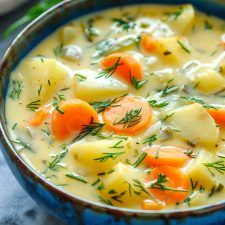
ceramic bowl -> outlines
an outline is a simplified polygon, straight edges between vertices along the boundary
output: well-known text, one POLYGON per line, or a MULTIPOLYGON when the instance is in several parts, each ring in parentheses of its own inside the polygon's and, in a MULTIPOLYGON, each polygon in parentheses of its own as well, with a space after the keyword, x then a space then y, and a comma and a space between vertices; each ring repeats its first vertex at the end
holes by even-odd
POLYGON ((206 225, 225 224, 225 200, 216 204, 187 209, 156 211, 146 211, 112 207, 86 200, 68 193, 50 183, 46 180, 26 163, 18 154, 11 140, 7 130, 5 114, 5 101, 9 78, 12 71, 29 51, 36 45, 60 26, 78 17, 97 11, 112 7, 140 3, 159 3, 172 4, 191 3, 200 10, 220 17, 225 19, 225 0, 191 0, 187 1, 183 0, 141 0, 137 1, 129 0, 73 0, 69 1, 65 1, 51 9, 27 26, 17 37, 9 47, 4 57, 0 67, 0 118, 1 140, 1 148, 4 156, 10 168, 20 184, 35 201, 45 210, 62 221, 66 224, 73 225, 89 224, 94 225, 142 225, 146 224, 161 225, 176 225, 180 224, 185 225, 203 224, 206 225))

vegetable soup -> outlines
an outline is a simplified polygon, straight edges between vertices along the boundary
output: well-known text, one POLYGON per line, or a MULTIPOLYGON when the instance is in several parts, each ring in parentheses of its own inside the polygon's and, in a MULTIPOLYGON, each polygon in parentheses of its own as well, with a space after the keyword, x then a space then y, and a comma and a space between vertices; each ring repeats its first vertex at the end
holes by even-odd
POLYGON ((106 10, 77 19, 63 26, 44 40, 24 58, 11 75, 6 102, 6 110, 7 126, 16 149, 26 162, 46 179, 67 192, 95 202, 113 206, 149 210, 157 210, 194 207, 224 200, 225 168, 225 21, 199 12, 190 5, 171 6, 161 5, 137 5, 106 10))

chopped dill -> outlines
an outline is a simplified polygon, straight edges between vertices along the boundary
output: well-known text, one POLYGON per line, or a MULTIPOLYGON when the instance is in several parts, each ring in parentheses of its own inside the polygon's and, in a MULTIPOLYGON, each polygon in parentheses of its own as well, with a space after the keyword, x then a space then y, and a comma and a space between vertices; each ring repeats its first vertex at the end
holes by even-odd
POLYGON ((65 174, 65 176, 70 178, 73 179, 74 179, 80 182, 84 183, 88 183, 85 178, 76 174, 68 173, 70 174, 65 174))
POLYGON ((215 170, 222 174, 224 174, 225 168, 225 164, 224 160, 218 160, 218 161, 207 163, 203 163, 203 165, 207 167, 207 168, 213 176, 215 175, 212 171, 213 168, 215 170))
POLYGON ((142 152, 142 153, 139 157, 135 162, 133 165, 134 168, 138 167, 140 165, 147 155, 147 153, 146 152, 142 152))
POLYGON ((34 111, 38 109, 39 109, 39 108, 41 104, 41 100, 39 99, 37 100, 36 100, 32 102, 30 102, 30 103, 26 105, 27 109, 32 110, 30 111, 34 111))
POLYGON ((118 67, 119 66, 123 65, 123 63, 120 63, 121 57, 118 57, 115 63, 112 65, 102 70, 96 77, 97 78, 105 77, 106 79, 110 77, 114 74, 118 67))
POLYGON ((157 140, 157 135, 155 134, 151 136, 145 139, 146 140, 142 143, 144 144, 148 143, 149 146, 151 146, 154 141, 157 140))
POLYGON ((122 119, 116 120, 114 121, 113 125, 123 125, 123 128, 127 127, 128 128, 133 126, 137 124, 141 121, 142 116, 140 115, 142 108, 138 108, 136 109, 131 109, 131 110, 126 112, 126 114, 122 119))
POLYGON ((23 89, 23 85, 22 81, 14 80, 13 80, 11 84, 11 90, 9 94, 9 97, 14 100, 19 99, 22 91, 23 89))
POLYGON ((54 49, 53 47, 53 52, 56 57, 58 57, 62 55, 63 45, 61 42, 59 45, 57 45, 54 49))
POLYGON ((179 40, 177 40, 177 42, 180 46, 186 53, 190 54, 190 51, 187 46, 183 45, 185 44, 183 43, 179 40))
POLYGON ((119 152, 110 152, 102 153, 103 156, 98 158, 93 159, 99 162, 104 162, 108 160, 108 159, 112 159, 114 160, 120 156, 126 153, 123 151, 119 152))

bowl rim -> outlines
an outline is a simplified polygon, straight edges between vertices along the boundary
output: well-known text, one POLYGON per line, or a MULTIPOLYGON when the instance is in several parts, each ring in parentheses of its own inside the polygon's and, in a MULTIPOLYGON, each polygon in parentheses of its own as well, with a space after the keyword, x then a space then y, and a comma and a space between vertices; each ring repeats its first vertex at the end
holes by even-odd
MULTIPOLYGON (((220 201, 216 203, 200 206, 188 208, 180 209, 154 210, 146 210, 134 209, 112 206, 97 202, 91 201, 82 197, 72 194, 71 194, 65 190, 58 187, 46 179, 39 173, 20 156, 16 150, 9 136, 6 124, 3 122, 7 120, 4 113, 4 116, 1 115, 0 128, 1 132, 0 137, 2 145, 4 149, 19 169, 21 169, 30 175, 32 179, 38 181, 42 185, 50 192, 60 197, 60 200, 66 201, 80 205, 102 212, 107 212, 122 216, 129 216, 134 215, 140 217, 149 217, 153 218, 163 216, 183 217, 187 215, 189 216, 191 215, 195 216, 202 215, 223 209, 225 208, 225 200, 220 201)), ((4 54, 0 66, 0 76, 10 76, 12 71, 12 67, 8 75, 6 74, 4 66, 8 58, 20 39, 28 33, 31 32, 30 28, 36 25, 41 21, 46 21, 50 20, 52 16, 56 13, 61 11, 65 6, 70 7, 74 7, 78 4, 84 3, 88 0, 77 0, 76 2, 72 0, 64 0, 63 2, 59 3, 48 10, 42 14, 23 28, 16 37, 10 44, 4 54)), ((129 5, 134 5, 139 3, 133 3, 129 5)), ((85 13, 84 16, 85 16, 91 13, 85 13)), ((52 32, 47 35, 51 35, 55 32, 52 32)), ((41 42, 39 40, 36 46, 41 42)), ((148 4, 152 4, 150 0, 148 4)), ((3 104, 3 108, 5 108, 5 104, 3 104)), ((20 58, 19 62, 23 61, 20 58)), ((156 4, 162 4, 161 2, 156 4)))

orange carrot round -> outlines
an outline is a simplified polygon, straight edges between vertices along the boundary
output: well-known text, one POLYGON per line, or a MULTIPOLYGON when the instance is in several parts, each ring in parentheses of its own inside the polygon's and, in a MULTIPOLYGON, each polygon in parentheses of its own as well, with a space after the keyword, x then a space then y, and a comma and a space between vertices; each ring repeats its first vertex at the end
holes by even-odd
POLYGON ((149 148, 145 150, 147 154, 147 155, 145 158, 145 163, 152 167, 161 166, 166 166, 164 165, 178 167, 182 167, 186 164, 189 159, 189 157, 184 152, 184 150, 177 147, 171 146, 161 146, 157 147, 149 147, 149 148))
POLYGON ((147 129, 151 121, 152 115, 152 110, 148 103, 141 100, 137 98, 130 96, 126 96, 123 98, 118 102, 117 103, 118 107, 110 107, 105 110, 103 114, 103 119, 106 124, 106 126, 108 129, 120 134, 123 134, 134 135, 139 132, 144 130, 147 129))
POLYGON ((175 204, 181 201, 184 201, 188 195, 189 183, 189 181, 183 172, 176 168, 171 166, 160 166, 162 167, 157 167, 152 170, 150 174, 147 178, 147 181, 152 182, 154 182, 158 180, 160 176, 165 176, 166 180, 167 181, 161 183, 164 187, 169 188, 174 190, 164 190, 161 188, 150 188, 149 190, 150 192, 155 198, 165 202, 168 204, 175 204))
POLYGON ((114 66, 117 62, 118 64, 119 65, 115 68, 114 75, 120 77, 123 81, 124 79, 127 83, 131 83, 131 76, 135 78, 140 81, 141 80, 143 79, 143 73, 141 64, 130 54, 126 53, 114 53, 109 55, 104 58, 101 64, 104 69, 114 66))
POLYGON ((144 199, 146 200, 143 200, 141 204, 141 208, 145 210, 161 210, 165 207, 164 206, 163 204, 160 204, 156 202, 149 199, 144 199))
POLYGON ((52 114, 52 130, 57 139, 63 140, 68 138, 75 134, 79 134, 83 127, 83 125, 87 125, 91 123, 91 121, 97 122, 98 120, 98 116, 95 110, 87 103, 83 101, 76 99, 72 100, 62 101, 59 105, 60 112, 55 109, 52 114))
POLYGON ((146 52, 151 53, 155 51, 157 47, 157 41, 152 37, 148 34, 143 34, 141 38, 140 44, 146 52))
POLYGON ((225 109, 208 109, 207 111, 218 125, 224 127, 225 127, 225 109))
POLYGON ((45 105, 47 106, 44 106, 35 111, 35 116, 30 122, 31 125, 34 126, 39 126, 43 123, 44 119, 52 113, 53 107, 49 105, 45 105))

